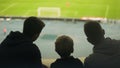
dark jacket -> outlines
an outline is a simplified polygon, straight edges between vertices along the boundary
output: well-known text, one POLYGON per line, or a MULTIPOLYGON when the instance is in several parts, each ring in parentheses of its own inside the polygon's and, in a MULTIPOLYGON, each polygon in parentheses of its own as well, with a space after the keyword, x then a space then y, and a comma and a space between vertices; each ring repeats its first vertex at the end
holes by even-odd
POLYGON ((71 57, 64 59, 58 59, 53 63, 51 64, 51 68, 83 68, 83 66, 82 62, 78 59, 71 56, 71 57))
POLYGON ((33 42, 22 34, 23 33, 17 32, 11 32, 4 40, 0 45, 0 68, 41 68, 42 63, 41 62, 41 54, 38 48, 34 43, 33 45, 33 42))
POLYGON ((102 40, 100 44, 96 45, 94 45, 93 51, 92 55, 91 53, 88 57, 87 56, 84 62, 85 68, 120 68, 120 60, 119 62, 120 58, 120 40, 116 40, 109 38, 105 38, 107 39, 102 40))

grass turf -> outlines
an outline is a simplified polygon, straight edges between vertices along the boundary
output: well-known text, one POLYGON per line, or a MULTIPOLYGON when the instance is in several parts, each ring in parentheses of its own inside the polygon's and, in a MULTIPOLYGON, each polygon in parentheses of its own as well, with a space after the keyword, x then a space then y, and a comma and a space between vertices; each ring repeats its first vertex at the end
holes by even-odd
POLYGON ((119 19, 120 17, 120 13, 119 15, 120 9, 120 0, 66 0, 68 1, 64 0, 59 0, 61 1, 57 0, 0 0, 0 16, 37 16, 37 11, 38 7, 60 7, 61 9, 61 17, 73 17, 77 18, 86 17, 104 17, 102 18, 106 17, 108 18, 119 19))

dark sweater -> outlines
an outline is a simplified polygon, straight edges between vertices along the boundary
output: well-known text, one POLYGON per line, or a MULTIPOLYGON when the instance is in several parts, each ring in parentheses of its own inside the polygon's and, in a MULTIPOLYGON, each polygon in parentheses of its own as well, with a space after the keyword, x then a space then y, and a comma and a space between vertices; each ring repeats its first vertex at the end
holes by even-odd
POLYGON ((0 45, 0 68, 41 68, 42 63, 41 62, 41 54, 38 48, 34 43, 33 45, 33 42, 22 34, 23 33, 17 32, 10 32, 10 33, 4 40, 0 45))
POLYGON ((51 68, 83 68, 83 66, 82 62, 78 59, 71 56, 72 57, 70 57, 63 59, 58 59, 53 63, 51 64, 51 68))

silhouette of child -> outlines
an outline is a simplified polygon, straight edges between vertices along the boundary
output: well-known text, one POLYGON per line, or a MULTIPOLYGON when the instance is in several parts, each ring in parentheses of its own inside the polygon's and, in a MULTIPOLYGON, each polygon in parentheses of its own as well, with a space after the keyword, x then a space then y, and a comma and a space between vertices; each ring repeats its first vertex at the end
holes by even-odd
POLYGON ((58 37, 55 43, 55 50, 58 54, 58 56, 59 54, 61 58, 57 59, 56 61, 51 64, 51 68, 83 68, 83 64, 82 63, 78 58, 73 58, 75 57, 71 56, 71 52, 72 54, 74 50, 73 46, 74 44, 72 39, 68 36, 63 35, 59 37, 58 37))

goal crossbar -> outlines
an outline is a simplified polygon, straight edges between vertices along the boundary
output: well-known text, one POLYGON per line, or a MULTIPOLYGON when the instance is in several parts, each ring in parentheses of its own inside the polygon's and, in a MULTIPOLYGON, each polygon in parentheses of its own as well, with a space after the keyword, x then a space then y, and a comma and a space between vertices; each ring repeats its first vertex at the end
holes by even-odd
MULTIPOLYGON (((52 17, 60 17, 61 13, 61 11, 59 7, 39 7, 37 11, 38 13, 38 17, 41 17, 42 16, 41 12, 43 11, 47 12, 51 12, 55 13, 55 11, 57 15, 55 16, 51 16, 52 17)), ((45 17, 46 17, 46 16, 45 15, 45 17)), ((49 17, 50 17, 50 16, 49 16, 49 17)))

